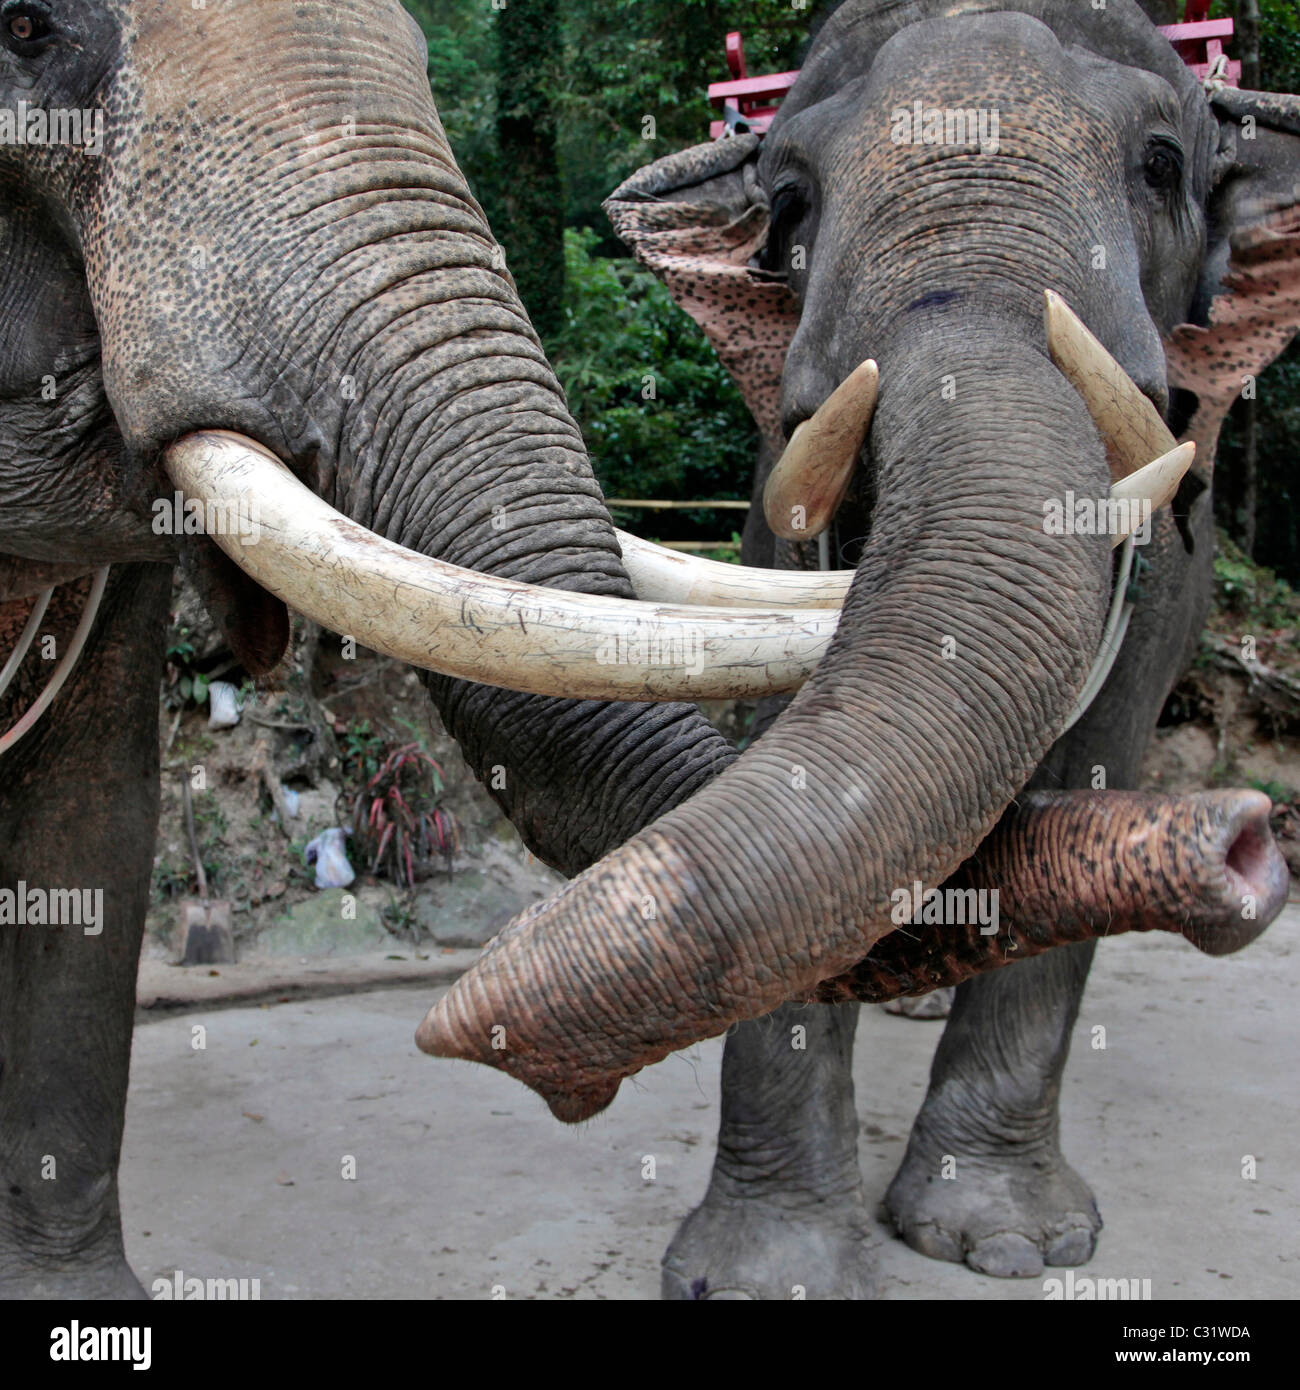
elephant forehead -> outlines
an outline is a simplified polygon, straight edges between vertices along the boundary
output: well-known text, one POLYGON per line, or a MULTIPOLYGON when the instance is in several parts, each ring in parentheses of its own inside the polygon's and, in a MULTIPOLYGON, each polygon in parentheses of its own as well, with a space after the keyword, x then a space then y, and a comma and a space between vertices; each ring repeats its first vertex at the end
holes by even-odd
POLYGON ((372 0, 351 4, 327 3, 323 0, 210 0, 201 9, 167 0, 150 0, 121 6, 132 71, 145 119, 174 117, 198 108, 234 118, 282 97, 284 106, 308 88, 317 96, 311 113, 317 121, 334 117, 336 107, 359 120, 389 118, 395 108, 406 111, 428 102, 424 55, 411 40, 410 27, 397 0, 372 0))

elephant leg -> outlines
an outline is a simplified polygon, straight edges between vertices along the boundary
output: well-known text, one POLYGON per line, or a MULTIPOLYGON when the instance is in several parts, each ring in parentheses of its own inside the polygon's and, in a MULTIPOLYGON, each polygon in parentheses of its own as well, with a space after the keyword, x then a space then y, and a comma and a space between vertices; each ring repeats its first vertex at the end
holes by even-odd
MULTIPOLYGON (((158 699, 171 570, 158 566, 115 567, 92 638, 71 681, 33 732, 0 762, 0 890, 72 890, 82 901, 80 925, 66 908, 58 910, 61 926, 0 921, 0 1296, 23 1298, 144 1297, 124 1255, 117 1186, 134 1014, 136 968, 147 907, 158 810, 158 699)), ((30 690, 47 672, 24 670, 30 690)), ((15 710, 0 708, 0 727, 8 727, 15 710)), ((53 633, 67 631, 56 616, 53 633)))
MULTIPOLYGON (((1061 1079, 1096 942, 1056 950, 966 982, 957 989, 954 1007, 933 1062, 929 1090, 914 1125, 906 1154, 886 1194, 885 1207, 904 1240, 923 1253, 1002 1277, 1033 1277, 1046 1265, 1078 1265, 1091 1258, 1102 1223, 1091 1189, 1060 1153, 1058 1109, 1061 1079)), ((1187 550, 1168 518, 1161 519, 1151 551, 1154 560, 1115 671, 1085 718, 1056 746, 1030 784, 1034 788, 1084 788, 1101 785, 1123 790, 1137 786, 1142 757, 1168 692, 1193 655, 1208 607, 1213 549, 1209 492, 1191 509, 1196 548, 1187 550)))
POLYGON ((721 1124, 715 1165, 704 1201, 682 1222, 663 1260, 662 1293, 668 1299, 715 1299, 867 1298, 872 1292, 868 1218, 856 1154, 858 1129, 851 1065, 858 1006, 786 1004, 764 1018, 736 1025, 727 1036, 723 1063, 721 1124))
POLYGON ((966 1263, 982 1273, 1006 1277, 1038 1275, 1045 1265, 1078 1265, 1090 1258, 1102 1223, 1090 1188, 1060 1154, 1058 1104, 1062 1072, 1096 942, 1055 950, 960 985, 933 1063, 928 1094, 914 1124, 905 1156, 886 1194, 885 1205, 898 1231, 914 1249, 935 1258, 966 1263))

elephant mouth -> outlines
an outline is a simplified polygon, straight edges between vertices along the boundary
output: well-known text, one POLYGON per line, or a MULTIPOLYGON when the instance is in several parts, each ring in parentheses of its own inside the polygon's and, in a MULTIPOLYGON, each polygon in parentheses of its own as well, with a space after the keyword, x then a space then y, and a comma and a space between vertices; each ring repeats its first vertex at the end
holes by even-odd
MULTIPOLYGON (((254 661, 282 651, 288 628, 281 610, 267 595, 331 628, 420 668, 485 684, 561 698, 650 701, 753 698, 796 690, 808 679, 832 641, 852 573, 794 574, 721 565, 672 552, 619 532, 619 540, 638 599, 626 600, 544 588, 460 568, 394 544, 333 509, 304 484, 275 453, 247 437, 218 429, 190 433, 165 450, 164 468, 182 497, 199 502, 207 536, 239 571, 218 585, 231 612, 251 608, 266 619, 246 645, 254 661)), ((1056 295, 1047 292, 1047 328, 1052 357, 1084 398, 1108 449, 1115 483, 1111 494, 1154 509, 1170 499, 1195 452, 1192 445, 1177 446, 1150 402, 1056 295)), ((772 474, 763 502, 775 532, 809 539, 829 526, 865 446, 876 400, 877 368, 864 362, 797 431, 772 474)))
MULTIPOLYGON (((1113 483, 1112 499, 1150 500, 1152 511, 1170 501, 1195 457, 1194 444, 1178 445, 1150 393, 1142 391, 1054 290, 1044 293, 1044 320, 1051 359, 1083 399, 1105 445, 1113 483)), ((796 541, 814 540, 829 527, 860 468, 869 461, 869 432, 877 397, 879 374, 876 362, 869 358, 852 371, 812 416, 797 425, 764 487, 763 504, 766 524, 781 539, 796 541)), ((1117 528, 1112 531, 1116 547, 1127 539, 1130 530, 1117 528)))
MULTIPOLYGON (((796 575, 726 566, 690 558, 618 533, 638 599, 633 601, 548 589, 466 570, 390 542, 336 511, 303 484, 275 454, 248 439, 222 430, 188 435, 166 450, 165 467, 176 486, 218 516, 242 515, 251 498, 259 515, 255 533, 238 525, 220 528, 210 536, 241 571, 291 607, 382 652, 432 672, 558 698, 653 701, 750 698, 796 690, 807 679, 831 643, 852 572, 796 575)), ((1126 517, 1160 507, 1171 498, 1194 455, 1193 444, 1178 446, 1146 397, 1057 296, 1047 293, 1048 338, 1054 359, 1088 404, 1112 459, 1112 499, 1127 501, 1126 517)), ((877 365, 864 362, 796 432, 769 481, 763 505, 776 534, 809 539, 829 526, 865 446, 876 398, 877 365)), ((1115 546, 1128 537, 1132 525, 1113 531, 1115 546)))

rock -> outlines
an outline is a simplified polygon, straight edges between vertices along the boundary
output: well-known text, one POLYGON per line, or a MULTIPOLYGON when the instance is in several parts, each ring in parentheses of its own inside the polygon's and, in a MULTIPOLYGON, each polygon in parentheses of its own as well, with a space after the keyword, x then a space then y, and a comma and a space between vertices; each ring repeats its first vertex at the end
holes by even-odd
POLYGON ((418 931, 441 946, 481 946, 520 911, 553 892, 565 882, 564 878, 537 861, 527 862, 517 844, 508 850, 489 840, 483 846, 483 863, 460 869, 452 876, 439 875, 420 884, 411 915, 418 931))
POLYGON ((269 955, 322 956, 355 954, 389 947, 394 940, 383 924, 379 907, 370 894, 353 894, 340 889, 330 889, 295 905, 261 934, 257 943, 258 952, 269 955))

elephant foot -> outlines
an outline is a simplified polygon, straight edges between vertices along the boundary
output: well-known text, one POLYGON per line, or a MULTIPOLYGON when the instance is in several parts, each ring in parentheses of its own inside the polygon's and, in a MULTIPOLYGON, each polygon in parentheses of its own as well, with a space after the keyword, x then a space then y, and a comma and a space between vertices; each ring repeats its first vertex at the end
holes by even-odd
POLYGON ((840 1203, 820 1203, 812 1210, 773 1205, 754 1198, 716 1198, 711 1195, 684 1220, 663 1259, 661 1291, 664 1300, 729 1300, 870 1299, 876 1294, 868 1216, 860 1195, 840 1203))
POLYGON ((64 1266, 48 1265, 0 1269, 0 1301, 24 1300, 66 1301, 71 1300, 119 1301, 128 1300, 147 1300, 149 1296, 123 1257, 114 1260, 88 1264, 80 1262, 64 1266))
POLYGON ((955 991, 954 987, 942 987, 924 995, 914 996, 904 996, 884 1002, 881 1006, 887 1013, 918 1019, 946 1019, 951 1011, 955 991))
POLYGON ((1086 1263, 1094 1253, 1102 1222, 1090 1187, 1052 1145, 1012 1157, 968 1156, 922 1149, 912 1143, 884 1198, 885 1213, 908 1246, 934 1259, 965 1263, 977 1272, 1001 1278, 1030 1278, 1041 1274, 1045 1266, 1076 1266, 1086 1263))

